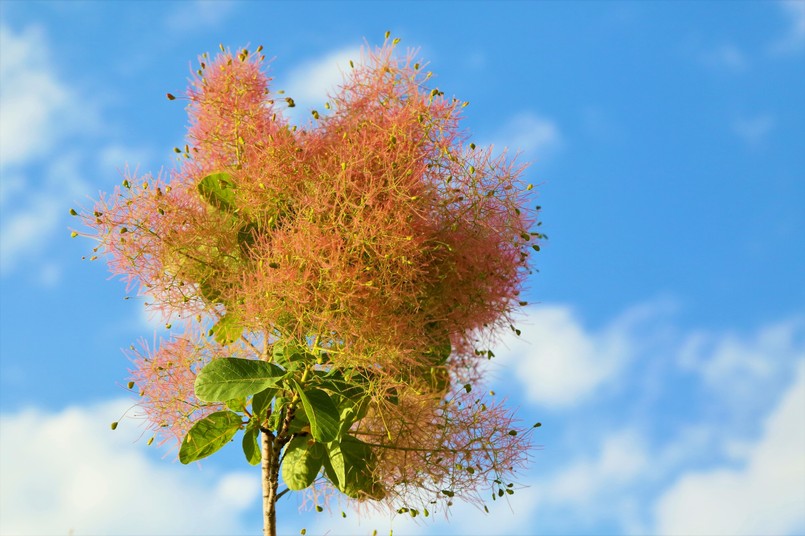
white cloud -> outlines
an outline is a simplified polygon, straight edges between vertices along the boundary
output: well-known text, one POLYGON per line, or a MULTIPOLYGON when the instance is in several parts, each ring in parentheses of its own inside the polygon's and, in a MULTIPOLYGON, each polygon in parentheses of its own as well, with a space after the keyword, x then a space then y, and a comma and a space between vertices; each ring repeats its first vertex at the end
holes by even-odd
POLYGON ((45 287, 54 287, 61 281, 62 273, 62 268, 60 265, 53 262, 46 262, 41 265, 38 276, 40 284, 45 287))
POLYGON ((516 152, 522 152, 532 158, 543 159, 553 154, 561 147, 562 141, 559 129, 554 121, 531 112, 523 112, 513 117, 503 126, 495 137, 497 141, 496 146, 504 147, 516 152))
POLYGON ((743 52, 736 46, 732 44, 724 44, 702 54, 701 58, 703 63, 708 66, 718 69, 722 69, 734 72, 743 72, 748 66, 748 62, 743 52))
POLYGON ((732 125, 734 133, 750 146, 756 146, 761 144, 767 139, 775 124, 775 118, 770 114, 767 113, 763 114, 759 114, 749 117, 746 116, 737 118, 732 125))
POLYGON ((303 63, 289 73, 284 87, 286 94, 295 100, 296 108, 289 109, 289 114, 295 119, 299 118, 306 119, 309 115, 309 110, 313 108, 321 108, 326 101, 328 94, 333 94, 343 81, 344 75, 350 69, 348 61, 352 60, 356 65, 361 59, 361 47, 351 46, 329 52, 323 56, 303 63))
POLYGON ((611 492, 613 488, 630 483, 641 476, 649 465, 649 458, 644 439, 636 430, 623 430, 604 437, 596 459, 581 459, 561 471, 545 487, 550 490, 550 501, 561 503, 578 503, 590 505, 594 500, 599 499, 601 494, 611 492))
POLYGON ((202 30, 220 26, 229 16, 235 7, 235 3, 212 0, 194 0, 175 4, 165 20, 165 25, 168 30, 184 32, 202 30))
POLYGON ((778 3, 789 20, 790 26, 786 35, 781 38, 772 45, 772 53, 793 53, 802 51, 805 47, 805 3, 800 0, 787 0, 778 3))
POLYGON ((585 402, 605 384, 617 378, 636 351, 639 342, 632 331, 646 317, 654 314, 650 308, 640 307, 627 312, 605 328, 596 332, 589 332, 583 327, 570 308, 560 305, 541 305, 529 309, 524 319, 517 324, 522 328, 523 335, 519 338, 507 337, 501 346, 508 349, 498 352, 501 366, 511 368, 514 376, 522 383, 527 399, 535 403, 554 408, 568 408, 585 402))
POLYGON ((668 534, 794 534, 805 532, 805 422, 802 417, 805 410, 805 358, 798 363, 795 382, 765 422, 764 437, 746 451, 744 467, 736 468, 726 465, 708 471, 692 471, 681 476, 659 500, 656 505, 657 533, 668 534))
POLYGON ((9 173, 2 173, 2 180, 0 180, 0 208, 4 208, 7 203, 22 193, 23 193, 26 185, 24 178, 18 175, 13 175, 9 173))
MULTIPOLYGON (((59 223, 63 222, 72 203, 88 191, 88 186, 81 173, 81 157, 73 153, 59 155, 47 168, 45 181, 38 187, 27 186, 15 193, 13 208, 4 206, 0 227, 0 275, 5 276, 11 273, 21 261, 44 251, 49 240, 59 228, 59 223)), ((65 225, 64 236, 69 236, 65 225)))
MULTIPOLYGON (((410 536, 427 533, 423 526, 416 523, 407 515, 395 515, 379 512, 367 511, 361 514, 349 511, 345 517, 340 516, 338 508, 332 508, 332 512, 325 511, 313 518, 315 522, 305 527, 308 534, 317 535, 324 534, 347 535, 371 535, 375 531, 381 535, 389 534, 392 529, 395 534, 403 534, 410 536)), ((299 528, 294 527, 294 532, 298 532, 299 528)), ((289 534, 294 533, 289 530, 289 534)))
POLYGON ((0 25, 0 110, 0 171, 11 165, 25 163, 47 151, 60 136, 58 119, 64 113, 72 97, 68 88, 57 79, 51 68, 49 55, 42 29, 33 26, 16 35, 7 25, 0 25))
POLYGON ((119 174, 125 171, 127 167, 135 171, 140 167, 143 166, 153 158, 153 154, 151 150, 144 148, 138 148, 130 147, 118 144, 111 144, 102 148, 99 152, 97 158, 99 168, 99 172, 103 175, 109 175, 115 173, 119 174))
MULTIPOLYGON (((441 514, 432 515, 428 518, 418 517, 414 520, 407 514, 392 514, 368 511, 359 515, 350 511, 345 518, 340 517, 338 508, 333 508, 332 515, 326 511, 314 517, 315 522, 305 526, 308 534, 317 535, 323 534, 344 535, 372 535, 374 531, 383 536, 390 534, 410 536, 421 535, 460 534, 464 536, 486 536, 492 534, 523 535, 531 535, 535 532, 532 517, 541 500, 541 491, 535 487, 516 490, 514 495, 493 502, 488 500, 489 514, 485 513, 483 509, 466 503, 457 504, 451 509, 448 519, 441 514)), ((300 527, 292 526, 287 531, 288 535, 298 531, 300 527)))
POLYGON ((785 369, 781 365, 805 358, 805 345, 802 340, 805 333, 805 318, 795 317, 790 319, 764 326, 753 335, 730 333, 721 334, 703 333, 692 333, 684 338, 678 356, 678 364, 681 369, 697 372, 709 388, 718 395, 723 402, 746 408, 751 402, 760 398, 758 391, 759 386, 773 384, 782 379, 785 369))
POLYGON ((115 401, 88 407, 70 407, 57 413, 49 413, 33 409, 0 416, 2 431, 0 438, 0 475, 0 533, 18 535, 69 534, 232 534, 248 532, 241 521, 241 514, 253 505, 260 494, 258 474, 235 472, 215 474, 205 466, 206 471, 167 462, 151 462, 145 454, 144 442, 134 443, 139 432, 126 420, 112 433, 108 423, 119 418, 129 404, 125 401, 115 401))
MULTIPOLYGON (((553 531, 588 530, 613 523, 627 533, 687 534, 714 501, 719 502, 715 516, 731 514, 730 497, 734 495, 739 506, 761 496, 766 497, 748 511, 760 521, 751 526, 757 534, 767 518, 780 508, 783 518, 790 518, 797 503, 803 513, 805 487, 804 404, 798 394, 805 384, 805 377, 780 401, 780 387, 787 385, 794 363, 800 363, 800 375, 805 375, 805 318, 795 317, 762 326, 753 333, 713 333, 678 329, 662 314, 674 304, 661 302, 632 309, 599 330, 586 329, 567 306, 549 304, 529 309, 525 319, 517 325, 524 331, 520 341, 511 336, 503 339, 510 349, 500 353, 499 362, 538 407, 563 409, 567 420, 545 444, 546 466, 526 478, 533 502, 529 512, 531 526, 538 532, 545 522, 553 531), (667 497, 663 525, 653 532, 653 501, 665 493, 667 497), (751 432, 765 415, 770 423, 766 437, 758 441, 751 432), (618 412, 619 427, 613 432, 607 426, 610 410, 618 412), (717 484, 743 491, 726 493, 727 500, 720 500, 717 484), (712 480, 712 489, 697 495, 692 489, 712 480), (718 464, 719 470, 698 473, 703 463, 718 464), (685 511, 698 501, 707 504, 688 516, 685 511), (576 520, 558 527, 549 519, 558 518, 576 520), (767 413, 776 404, 789 409, 767 413), (584 400, 607 410, 593 410, 584 400), (734 470, 736 463, 748 465, 744 470, 734 470), (617 401, 625 394, 632 405, 617 401), (760 485, 761 492, 744 491, 760 485), (782 475, 783 467, 794 475, 782 475), (686 408, 682 415, 676 405, 686 408)), ((731 533, 733 525, 726 524, 720 534, 731 533)))
POLYGON ((50 233, 55 227, 60 218, 59 211, 62 207, 54 196, 45 194, 28 197, 25 209, 17 209, 12 216, 3 219, 0 231, 0 274, 5 275, 13 269, 21 257, 41 251, 44 247, 42 238, 50 233))
MULTIPOLYGON (((0 29, 0 109, 0 171, 2 178, 0 201, 3 211, 0 220, 0 275, 7 276, 24 260, 44 250, 48 241, 65 219, 70 204, 87 192, 86 171, 81 154, 73 149, 79 134, 92 132, 99 127, 98 112, 95 106, 82 101, 74 90, 60 80, 54 68, 46 37, 40 27, 30 27, 18 33, 3 24, 0 29)), ((42 282, 55 283, 58 265, 42 275, 42 282)))

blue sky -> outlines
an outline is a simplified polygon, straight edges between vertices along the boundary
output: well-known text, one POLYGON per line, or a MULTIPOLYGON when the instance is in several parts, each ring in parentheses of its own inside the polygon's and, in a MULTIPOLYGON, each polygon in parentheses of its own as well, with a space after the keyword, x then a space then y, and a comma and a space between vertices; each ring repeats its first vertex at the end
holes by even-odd
POLYGON ((126 164, 145 172, 174 167, 172 148, 182 144, 187 121, 182 105, 165 100, 165 92, 182 93, 197 55, 224 46, 265 45, 275 86, 295 97, 300 122, 309 108, 322 102, 342 66, 365 42, 378 45, 387 29, 429 61, 440 89, 470 103, 465 124, 476 142, 521 150, 538 191, 548 241, 536 260, 539 271, 529 282, 522 341, 503 339, 489 385, 508 399, 525 422, 543 421, 530 467, 521 477, 524 488, 507 503, 490 503, 491 515, 460 505, 451 519, 418 526, 399 516, 299 512, 297 498, 283 499, 278 519, 284 534, 317 534, 423 534, 802 534, 805 528, 805 103, 805 2, 532 2, 407 3, 5 2, 0 4, 0 533, 13 534, 251 534, 259 532, 259 478, 234 447, 199 466, 182 467, 171 452, 145 446, 139 420, 124 420, 114 433, 108 428, 133 402, 123 388, 129 363, 119 350, 160 328, 137 300, 123 301, 124 289, 99 262, 82 261, 92 244, 69 238, 69 209, 115 187, 126 164))

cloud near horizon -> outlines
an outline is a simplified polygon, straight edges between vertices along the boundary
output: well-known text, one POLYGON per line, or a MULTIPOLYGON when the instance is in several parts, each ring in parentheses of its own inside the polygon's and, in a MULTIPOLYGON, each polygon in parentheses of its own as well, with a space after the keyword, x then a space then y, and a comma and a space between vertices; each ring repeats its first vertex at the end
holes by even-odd
POLYGON ((137 440, 140 434, 128 419, 112 433, 108 424, 119 418, 131 404, 126 400, 114 400, 89 406, 72 406, 54 413, 32 408, 1 416, 0 499, 0 533, 20 535, 71 534, 235 534, 249 532, 240 519, 240 515, 258 500, 260 487, 257 473, 233 471, 223 473, 212 468, 200 472, 167 460, 155 461, 146 456, 145 443, 137 440))

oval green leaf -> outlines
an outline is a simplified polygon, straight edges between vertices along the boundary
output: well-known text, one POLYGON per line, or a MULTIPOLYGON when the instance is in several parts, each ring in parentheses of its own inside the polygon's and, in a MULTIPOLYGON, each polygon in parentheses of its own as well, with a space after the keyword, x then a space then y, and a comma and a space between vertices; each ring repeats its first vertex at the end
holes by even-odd
POLYGON ((296 491, 304 489, 311 485, 320 471, 325 453, 323 445, 315 441, 311 441, 309 437, 296 437, 287 445, 282 466, 282 478, 289 489, 296 491))
POLYGON ((242 445, 245 457, 249 464, 253 465, 257 465, 260 463, 262 454, 259 444, 259 428, 255 426, 247 429, 244 434, 242 442, 242 445))
POLYGON ((275 396, 277 389, 272 387, 270 387, 255 394, 251 401, 252 407, 252 415, 258 419, 258 422, 261 422, 268 417, 268 412, 271 408, 271 403, 275 396))
POLYGON ((315 359, 309 354, 299 345, 293 342, 286 343, 282 341, 279 341, 274 344, 272 351, 274 361, 286 369, 297 368, 306 358, 315 359))
POLYGON ((282 369, 268 362, 241 358, 220 358, 212 361, 202 368, 195 381, 195 395, 203 401, 212 402, 223 402, 236 398, 249 396, 271 387, 276 387, 278 379, 285 373, 282 369))
POLYGON ((220 411, 211 414, 195 423, 188 432, 182 442, 179 452, 179 459, 181 463, 186 464, 206 457, 217 451, 232 439, 242 424, 242 420, 239 414, 229 411, 220 411))
POLYGON ((351 498, 371 498, 379 501, 386 495, 382 485, 373 478, 373 472, 376 460, 370 446, 355 437, 346 435, 340 444, 333 443, 328 450, 330 467, 335 475, 328 475, 332 482, 332 476, 336 476, 338 480, 337 488, 351 498))
POLYGON ((235 209, 235 184, 231 176, 227 173, 216 173, 207 176, 202 179, 198 186, 198 190, 201 196, 209 203, 218 209, 233 213, 235 209))
POLYGON ((335 440, 339 431, 339 413, 333 401, 327 393, 319 389, 314 389, 303 390, 296 380, 292 380, 297 393, 300 397, 305 412, 309 420, 311 427, 311 433, 316 440, 325 443, 335 440))
POLYGON ((220 344, 226 346, 239 339, 243 331, 243 328, 236 316, 230 313, 226 313, 212 328, 212 333, 216 341, 220 344))
POLYGON ((327 447, 327 456, 323 461, 326 476, 337 489, 341 489, 342 483, 346 481, 344 461, 339 442, 331 442, 327 447))

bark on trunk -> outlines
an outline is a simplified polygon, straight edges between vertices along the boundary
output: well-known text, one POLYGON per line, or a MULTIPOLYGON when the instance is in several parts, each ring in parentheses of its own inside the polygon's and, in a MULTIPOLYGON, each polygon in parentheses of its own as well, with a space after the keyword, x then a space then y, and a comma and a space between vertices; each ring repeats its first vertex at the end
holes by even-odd
POLYGON ((261 433, 261 440, 262 460, 261 465, 262 473, 264 528, 264 536, 276 536, 276 498, 278 486, 278 470, 279 460, 275 453, 274 439, 273 434, 261 433))

